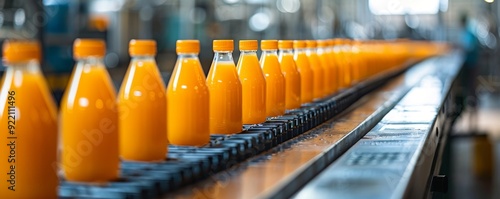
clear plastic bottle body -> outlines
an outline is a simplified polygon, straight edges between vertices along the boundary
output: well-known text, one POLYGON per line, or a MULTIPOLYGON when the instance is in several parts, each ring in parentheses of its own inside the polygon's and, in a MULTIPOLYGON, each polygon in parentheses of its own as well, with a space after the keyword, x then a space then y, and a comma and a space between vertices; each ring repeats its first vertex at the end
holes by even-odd
POLYGON ((310 65, 305 49, 300 48, 294 50, 294 58, 297 68, 298 72, 300 73, 301 81, 301 101, 303 104, 312 102, 313 98, 313 83, 314 81, 313 76, 313 72, 310 65))
POLYGON ((277 54, 277 50, 263 50, 261 57, 260 62, 266 81, 266 115, 269 117, 273 117, 285 114, 285 94, 286 86, 284 77, 282 73, 280 65, 277 54))
POLYGON ((165 160, 168 145, 167 140, 166 95, 165 87, 155 60, 153 56, 133 56, 118 95, 118 100, 120 132, 120 155, 122 159, 134 161, 160 161, 165 160))
POLYGON ((208 143, 210 139, 209 124, 209 90, 206 84, 206 79, 200 63, 197 54, 193 53, 179 53, 177 61, 167 88, 167 129, 169 142, 174 145, 195 146, 201 146, 208 143))
POLYGON ((86 57, 78 60, 73 72, 68 86, 61 102, 60 122, 61 140, 61 165, 66 179, 70 181, 87 182, 105 182, 115 180, 119 177, 119 145, 118 134, 119 130, 118 111, 116 100, 116 91, 113 85, 110 77, 103 63, 102 57, 86 57))
POLYGON ((242 86, 234 62, 231 51, 215 51, 214 59, 207 77, 207 83, 210 93, 210 134, 232 134, 242 132, 242 86))
POLYGON ((296 65, 292 49, 280 49, 278 54, 282 73, 285 79, 285 89, 286 87, 285 96, 285 108, 288 110, 300 108, 301 104, 301 77, 296 65))
POLYGON ((57 188, 58 184, 57 169, 57 111, 55 103, 51 95, 45 79, 42 74, 37 60, 32 60, 26 62, 8 63, 3 79, 0 97, 1 108, 0 115, 0 119, 3 124, 8 125, 0 130, 3 135, 10 135, 0 137, 0 142, 2 145, 0 152, 1 156, 6 158, 6 162, 2 162, 0 168, 8 179, 0 181, 2 187, 0 194, 3 198, 57 198, 57 188))
POLYGON ((242 87, 242 118, 243 124, 257 124, 262 123, 266 121, 266 80, 263 73, 258 60, 257 56, 256 51, 252 50, 242 50, 239 57, 237 65, 237 69, 239 77, 242 87))

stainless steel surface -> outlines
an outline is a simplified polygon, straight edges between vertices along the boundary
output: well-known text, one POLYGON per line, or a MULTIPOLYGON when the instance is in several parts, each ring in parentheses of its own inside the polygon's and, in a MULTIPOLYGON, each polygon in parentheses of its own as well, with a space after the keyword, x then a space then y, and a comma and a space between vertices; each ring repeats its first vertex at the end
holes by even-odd
POLYGON ((343 153, 357 141, 370 129, 382 119, 411 87, 432 70, 437 59, 430 59, 414 67, 402 75, 397 77, 381 88, 363 98, 342 114, 328 121, 314 129, 265 153, 221 173, 214 175, 209 179, 168 195, 164 198, 265 198, 272 197, 285 198, 291 195, 343 153))
POLYGON ((461 65, 461 58, 457 53, 437 60, 429 64, 435 69, 440 68, 428 74, 414 87, 405 96, 373 129, 336 161, 315 178, 296 194, 293 198, 425 198, 429 192, 432 176, 438 173, 433 170, 439 164, 439 156, 442 150, 445 128, 449 128, 448 118, 449 110, 445 110, 446 104, 450 99, 449 95, 451 87, 461 65))

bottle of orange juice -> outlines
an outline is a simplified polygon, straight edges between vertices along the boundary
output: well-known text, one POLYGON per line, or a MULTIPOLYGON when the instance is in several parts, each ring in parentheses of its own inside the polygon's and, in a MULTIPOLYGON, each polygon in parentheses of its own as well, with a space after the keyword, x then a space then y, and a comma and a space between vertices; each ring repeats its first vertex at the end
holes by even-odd
POLYGON ((0 155, 2 159, 0 166, 2 176, 0 194, 1 198, 57 198, 58 179, 56 174, 57 168, 53 167, 57 161, 57 116, 56 106, 40 68, 39 62, 41 54, 39 43, 32 41, 6 41, 3 45, 3 60, 7 68, 3 78, 3 84, 0 95, 1 121, 4 126, 0 130, 1 134, 0 139, 0 155))
POLYGON ((338 89, 342 89, 345 88, 344 83, 346 77, 346 73, 353 67, 349 67, 350 63, 350 57, 349 59, 350 54, 346 51, 344 44, 344 39, 338 38, 332 40, 332 46, 333 44, 332 50, 333 56, 335 60, 336 60, 338 64, 336 68, 338 72, 338 80, 337 78, 338 89))
POLYGON ((178 55, 177 61, 167 88, 167 125, 168 139, 171 144, 189 146, 200 146, 208 143, 210 139, 209 124, 209 90, 206 83, 206 78, 202 69, 201 64, 198 58, 198 54, 200 50, 200 45, 198 40, 178 40, 176 44, 176 51, 178 55))
POLYGON ((242 132, 242 86, 239 79, 233 59, 232 54, 234 48, 234 44, 233 40, 213 40, 214 59, 207 77, 207 84, 210 94, 210 113, 209 118, 210 134, 232 134, 242 132))
POLYGON ((256 52, 258 48, 258 44, 257 40, 240 40, 239 42, 240 56, 237 65, 237 69, 242 86, 242 120, 243 124, 258 124, 266 121, 266 81, 258 60, 256 52))
POLYGON ((288 110, 300 108, 301 104, 301 99, 300 101, 301 93, 301 88, 300 84, 301 82, 301 78, 296 66, 293 55, 293 41, 289 40, 281 40, 278 42, 279 54, 279 59, 282 73, 285 79, 286 88, 285 95, 285 108, 288 110))
POLYGON ((323 80, 324 92, 325 96, 331 94, 336 91, 338 85, 337 80, 337 78, 333 78, 336 73, 335 69, 330 60, 328 56, 329 55, 328 48, 328 44, 327 40, 317 40, 317 54, 319 58, 320 64, 323 68, 323 75, 324 73, 323 80))
POLYGON ((340 71, 341 63, 339 59, 341 59, 336 57, 335 46, 335 40, 333 39, 328 39, 327 41, 327 45, 326 50, 328 59, 331 64, 333 72, 332 75, 333 82, 332 83, 334 87, 334 92, 338 92, 341 88, 340 83, 335 87, 336 80, 342 81, 339 79, 343 78, 343 77, 340 71))
POLYGON ((301 103, 307 103, 312 102, 313 98, 313 72, 309 63, 309 61, 305 51, 306 45, 305 41, 299 40, 295 40, 294 42, 293 40, 294 54, 294 58, 301 80, 301 103))
POLYGON ((66 90, 61 103, 60 127, 62 139, 61 164, 66 179, 70 181, 89 182, 104 182, 114 180, 118 178, 119 170, 119 147, 118 132, 119 128, 115 89, 103 62, 103 58, 105 54, 105 45, 104 41, 97 39, 78 39, 74 41, 73 51, 74 57, 77 62, 66 90))
POLYGON ((344 48, 343 53, 346 59, 346 63, 341 72, 342 75, 339 78, 340 82, 341 82, 340 86, 343 88, 346 88, 350 86, 351 82, 351 72, 354 65, 356 61, 353 55, 352 46, 352 40, 346 40, 344 41, 343 50, 344 48))
POLYGON ((313 72, 313 99, 317 99, 321 98, 325 96, 324 87, 324 71, 323 67, 320 62, 319 56, 317 54, 317 49, 316 51, 317 44, 315 40, 307 40, 306 43, 307 48, 306 50, 306 54, 308 58, 311 68, 313 72))
POLYGON ((360 48, 361 46, 359 41, 354 41, 353 44, 351 51, 351 52, 354 62, 351 68, 350 73, 350 79, 351 85, 354 85, 360 82, 361 71, 360 71, 364 62, 364 58, 360 48))
POLYGON ((284 76, 283 76, 277 54, 278 42, 277 40, 262 40, 261 43, 262 56, 261 54, 260 64, 262 68, 266 81, 266 115, 269 117, 273 117, 285 114, 285 94, 286 86, 284 76))
POLYGON ((159 72, 154 56, 156 55, 156 42, 153 40, 131 40, 129 44, 129 53, 132 58, 128 69, 118 95, 120 142, 120 154, 122 159, 134 161, 160 161, 165 160, 167 151, 166 112, 166 96, 164 83, 159 72))

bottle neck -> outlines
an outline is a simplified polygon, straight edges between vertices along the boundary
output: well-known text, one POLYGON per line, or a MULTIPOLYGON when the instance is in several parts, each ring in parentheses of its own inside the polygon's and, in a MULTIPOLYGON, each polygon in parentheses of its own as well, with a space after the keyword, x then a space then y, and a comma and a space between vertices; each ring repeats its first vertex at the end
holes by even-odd
POLYGON ((255 55, 256 56, 257 55, 256 51, 257 52, 256 50, 241 50, 240 53, 240 55, 255 55))
POLYGON ((293 54, 293 49, 280 49, 279 52, 280 56, 282 54, 293 54))
POLYGON ((102 57, 85 57, 77 60, 77 65, 83 65, 93 67, 97 67, 104 66, 104 62, 102 57))
POLYGON ((20 62, 8 63, 6 64, 7 68, 7 71, 13 71, 32 72, 40 72, 40 65, 38 60, 33 59, 33 60, 26 61, 20 62))
POLYGON ((335 52, 340 52, 341 50, 341 46, 336 44, 337 45, 332 46, 332 50, 335 52))
POLYGON ((306 51, 306 49, 304 48, 295 48, 294 51, 295 54, 301 53, 305 53, 306 51))
POLYGON ((198 59, 198 54, 196 53, 178 53, 178 59, 198 59))
POLYGON ((321 53, 326 53, 327 52, 326 47, 318 47, 316 51, 318 52, 316 53, 323 54, 321 53))
POLYGON ((142 55, 138 56, 132 56, 132 61, 155 61, 154 56, 150 55, 142 55))
POLYGON ((348 45, 343 45, 343 50, 346 52, 348 52, 352 50, 352 47, 348 45))
POLYGON ((215 51, 214 57, 214 61, 218 61, 223 62, 227 61, 228 62, 234 62, 232 54, 232 51, 215 51))
POLYGON ((262 56, 273 55, 277 55, 277 50, 263 50, 262 55, 262 56))
POLYGON ((308 48, 310 47, 306 48, 306 53, 308 53, 309 54, 314 52, 315 54, 317 52, 317 48, 308 48))

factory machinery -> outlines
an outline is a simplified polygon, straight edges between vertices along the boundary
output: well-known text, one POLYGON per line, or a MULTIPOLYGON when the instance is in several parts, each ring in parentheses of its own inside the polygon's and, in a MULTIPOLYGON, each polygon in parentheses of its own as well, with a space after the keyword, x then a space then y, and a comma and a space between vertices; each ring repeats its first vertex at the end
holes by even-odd
POLYGON ((446 54, 426 59, 405 67, 372 77, 333 96, 314 102, 258 125, 245 126, 243 132, 232 135, 212 135, 210 143, 203 147, 189 147, 169 146, 168 161, 157 163, 121 162, 120 181, 103 184, 80 184, 62 181, 59 190, 59 198, 253 198, 428 198, 435 192, 446 191, 447 177, 439 175, 442 154, 451 125, 460 112, 457 102, 458 89, 455 83, 463 61, 463 55, 458 51, 451 51, 446 54))

